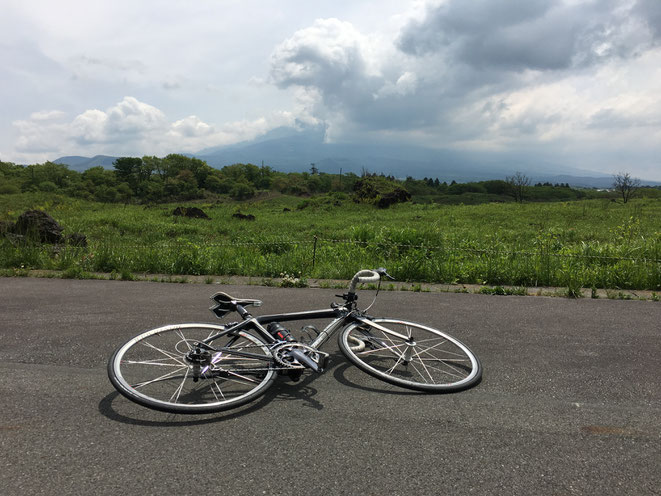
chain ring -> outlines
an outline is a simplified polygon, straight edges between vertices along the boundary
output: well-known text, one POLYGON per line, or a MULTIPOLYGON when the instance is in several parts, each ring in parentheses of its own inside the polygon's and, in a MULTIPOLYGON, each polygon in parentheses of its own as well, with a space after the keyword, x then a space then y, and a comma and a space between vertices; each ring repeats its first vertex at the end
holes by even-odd
POLYGON ((289 350, 296 349, 303 352, 315 361, 319 361, 319 355, 317 350, 301 343, 283 343, 275 346, 271 351, 275 361, 282 366, 288 369, 304 369, 305 367, 297 362, 292 358, 286 355, 289 350))

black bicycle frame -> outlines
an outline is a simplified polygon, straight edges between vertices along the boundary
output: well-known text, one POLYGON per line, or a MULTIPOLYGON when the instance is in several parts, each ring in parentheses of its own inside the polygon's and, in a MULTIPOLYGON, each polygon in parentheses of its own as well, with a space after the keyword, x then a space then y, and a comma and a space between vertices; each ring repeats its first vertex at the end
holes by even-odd
MULTIPOLYGON (((320 319, 333 319, 308 346, 317 349, 325 343, 337 329, 357 319, 354 312, 341 305, 336 308, 289 313, 266 315, 254 317, 241 305, 237 305, 236 310, 244 320, 204 340, 205 345, 223 336, 230 335, 246 328, 256 331, 264 340, 268 344, 275 344, 279 341, 271 335, 264 326, 273 322, 285 322, 320 319)), ((229 349, 229 354, 264 360, 265 356, 229 349)))

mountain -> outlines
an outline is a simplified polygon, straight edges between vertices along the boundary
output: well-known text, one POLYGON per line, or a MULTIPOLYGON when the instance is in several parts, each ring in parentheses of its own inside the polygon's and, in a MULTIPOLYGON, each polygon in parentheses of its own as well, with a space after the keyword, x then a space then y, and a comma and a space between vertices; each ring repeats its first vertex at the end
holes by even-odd
POLYGON ((113 164, 117 157, 101 155, 97 155, 91 158, 79 156, 67 156, 59 158, 53 161, 55 163, 68 165, 70 169, 81 172, 95 166, 101 166, 107 169, 113 169, 113 164))
POLYGON ((250 163, 267 165, 277 170, 289 172, 309 170, 313 162, 320 171, 329 173, 350 172, 360 174, 363 170, 390 175, 401 178, 408 176, 438 178, 443 181, 465 182, 504 178, 520 170, 536 182, 568 183, 584 186, 605 182, 612 183, 612 176, 564 166, 559 164, 538 162, 538 169, 532 170, 527 159, 511 154, 500 154, 434 149, 408 145, 363 143, 359 144, 333 143, 324 143, 324 129, 310 128, 300 131, 289 128, 279 128, 256 140, 202 150, 194 155, 215 167, 236 163, 250 163))
MULTIPOLYGON (((606 188, 611 186, 613 179, 611 175, 566 166, 549 160, 536 159, 534 168, 530 162, 530 157, 513 153, 476 152, 429 148, 409 145, 362 143, 324 143, 325 129, 321 127, 308 127, 301 130, 281 126, 253 140, 230 145, 207 148, 192 155, 217 168, 237 163, 252 163, 258 165, 267 165, 278 171, 289 172, 308 171, 313 163, 319 171, 329 173, 352 172, 360 175, 364 171, 382 173, 400 178, 411 176, 417 178, 430 177, 449 182, 453 181, 462 182, 503 179, 520 171, 530 178, 532 182, 568 183, 573 186, 606 188)), ((116 157, 99 155, 92 158, 74 156, 58 158, 55 162, 69 165, 73 169, 80 171, 99 165, 110 169, 116 157)), ((657 182, 643 181, 644 184, 661 184, 657 182)))

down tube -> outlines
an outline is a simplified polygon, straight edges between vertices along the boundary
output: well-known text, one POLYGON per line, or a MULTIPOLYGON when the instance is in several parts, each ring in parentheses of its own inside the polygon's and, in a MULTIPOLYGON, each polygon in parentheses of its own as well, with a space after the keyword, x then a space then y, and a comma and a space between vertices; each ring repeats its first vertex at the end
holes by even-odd
POLYGON ((324 328, 310 345, 312 348, 319 349, 339 328, 349 323, 352 319, 347 315, 338 318, 334 320, 325 328, 324 328))

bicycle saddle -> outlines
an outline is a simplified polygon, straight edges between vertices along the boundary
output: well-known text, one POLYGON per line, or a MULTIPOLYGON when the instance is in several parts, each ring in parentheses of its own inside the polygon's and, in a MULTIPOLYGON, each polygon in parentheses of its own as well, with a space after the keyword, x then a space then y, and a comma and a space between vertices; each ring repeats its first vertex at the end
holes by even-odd
POLYGON ((262 305, 262 300, 253 299, 237 298, 223 292, 217 292, 210 298, 217 303, 209 309, 219 317, 222 317, 228 313, 236 310, 237 305, 246 306, 256 306, 258 307, 262 305))

